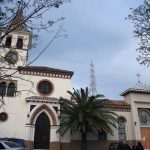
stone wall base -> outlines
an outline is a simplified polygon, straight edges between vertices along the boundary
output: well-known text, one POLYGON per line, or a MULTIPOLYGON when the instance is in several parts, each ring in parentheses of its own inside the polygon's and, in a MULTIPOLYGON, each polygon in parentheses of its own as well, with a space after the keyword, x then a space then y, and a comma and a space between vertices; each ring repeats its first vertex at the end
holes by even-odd
MULTIPOLYGON (((93 141, 95 140, 91 141, 93 140, 87 142, 87 150, 101 150, 99 149, 104 150, 108 150, 109 148, 110 143, 115 142, 120 142, 118 141, 93 141)), ((71 144, 71 150, 81 150, 81 141, 72 141, 71 144)), ((132 140, 133 141, 122 141, 125 143, 130 145, 130 147, 131 147, 136 144, 136 141, 132 140)), ((62 150, 64 150, 63 148, 62 150)))
MULTIPOLYGON (((71 141, 71 143, 67 143, 53 142, 50 143, 50 150, 81 150, 81 141, 77 141, 73 140, 75 141, 71 141)), ((88 141, 87 144, 87 150, 108 150, 109 148, 110 143, 115 142, 119 142, 117 141, 96 141, 92 140, 94 141, 88 141)), ((129 141, 122 141, 125 143, 129 144, 130 146, 131 147, 137 143, 137 141, 133 140, 129 141)), ((29 149, 32 150, 33 150, 33 141, 26 141, 29 149)))

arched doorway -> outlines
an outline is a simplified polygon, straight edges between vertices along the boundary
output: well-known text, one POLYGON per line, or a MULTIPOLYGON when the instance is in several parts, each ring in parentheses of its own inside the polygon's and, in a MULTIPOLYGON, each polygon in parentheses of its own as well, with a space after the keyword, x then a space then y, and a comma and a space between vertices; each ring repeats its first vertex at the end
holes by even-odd
POLYGON ((48 117, 45 112, 42 112, 38 117, 36 120, 35 124, 35 128, 34 141, 34 149, 49 149, 50 135, 50 121, 48 117))

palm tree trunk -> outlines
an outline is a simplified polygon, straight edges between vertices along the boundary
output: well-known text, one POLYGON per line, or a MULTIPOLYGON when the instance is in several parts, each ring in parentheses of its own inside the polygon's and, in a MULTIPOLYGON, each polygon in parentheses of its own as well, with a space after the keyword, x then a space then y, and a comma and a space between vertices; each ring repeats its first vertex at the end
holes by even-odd
POLYGON ((82 150, 87 150, 87 132, 83 132, 82 130, 82 150))

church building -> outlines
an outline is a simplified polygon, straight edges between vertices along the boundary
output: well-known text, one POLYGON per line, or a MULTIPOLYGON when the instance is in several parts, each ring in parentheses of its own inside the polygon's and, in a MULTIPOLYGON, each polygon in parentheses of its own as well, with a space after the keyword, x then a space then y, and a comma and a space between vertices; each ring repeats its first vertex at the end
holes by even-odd
MULTIPOLYGON (((29 149, 39 149, 62 150, 79 150, 81 146, 81 139, 80 135, 71 135, 69 132, 62 137, 59 132, 55 132, 60 128, 60 107, 59 98, 62 97, 69 99, 70 98, 66 91, 72 90, 71 79, 74 73, 71 71, 42 66, 32 66, 27 64, 28 52, 31 47, 32 39, 32 32, 28 31, 23 24, 18 28, 7 35, 1 43, 0 51, 3 57, 1 60, 1 66, 4 65, 1 69, 0 90, 0 95, 2 96, 3 100, 0 106, 0 138, 8 137, 11 138, 20 138, 26 141, 29 149), (2 78, 4 73, 12 75, 12 77, 2 78), (11 65, 4 64, 7 61, 11 65), (2 61, 4 57, 6 61, 2 61)), ((134 145, 138 141, 142 141, 145 149, 150 149, 150 87, 140 83, 129 88, 120 94, 124 97, 123 100, 108 100, 105 104, 105 109, 118 113, 118 122, 117 129, 113 128, 114 136, 104 132, 98 133, 88 132, 88 150, 108 150, 110 143, 115 142, 122 141, 129 144, 130 146, 134 145)), ((23 17, 22 12, 13 20, 14 24, 23 17)), ((5 29, 1 29, 1 34, 5 34, 5 29)))
MULTIPOLYGON (((60 109, 59 98, 62 97, 66 98, 70 98, 66 91, 70 90, 72 89, 71 82, 71 78, 74 72, 65 70, 42 66, 29 66, 27 61, 28 57, 28 52, 31 47, 32 39, 32 33, 26 29, 24 25, 23 25, 18 28, 7 35, 4 39, 1 44, 0 51, 3 57, 1 59, 5 59, 3 64, 2 60, 0 65, 3 65, 3 69, 1 66, 0 92, 0 94, 3 98, 5 104, 1 106, 0 111, 0 137, 13 137, 18 138, 25 139, 30 149, 59 149, 60 145, 59 142, 66 143, 70 142, 70 138, 61 138, 59 133, 56 133, 60 125, 59 119, 60 115, 60 109), (2 76, 6 74, 13 76, 11 77, 2 76), (9 62, 9 65, 6 63, 9 62)), ((15 25, 24 18, 22 12, 20 12, 17 17, 13 20, 13 24, 15 25)), ((1 35, 5 34, 5 29, 1 29, 1 35)))

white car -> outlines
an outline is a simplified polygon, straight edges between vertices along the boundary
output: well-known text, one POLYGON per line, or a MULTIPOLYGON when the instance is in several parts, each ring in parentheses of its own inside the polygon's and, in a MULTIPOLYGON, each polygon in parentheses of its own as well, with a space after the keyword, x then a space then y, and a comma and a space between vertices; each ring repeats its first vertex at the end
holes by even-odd
POLYGON ((7 150, 26 150, 26 149, 21 147, 17 144, 15 142, 7 141, 0 140, 0 150, 6 149, 7 150))

